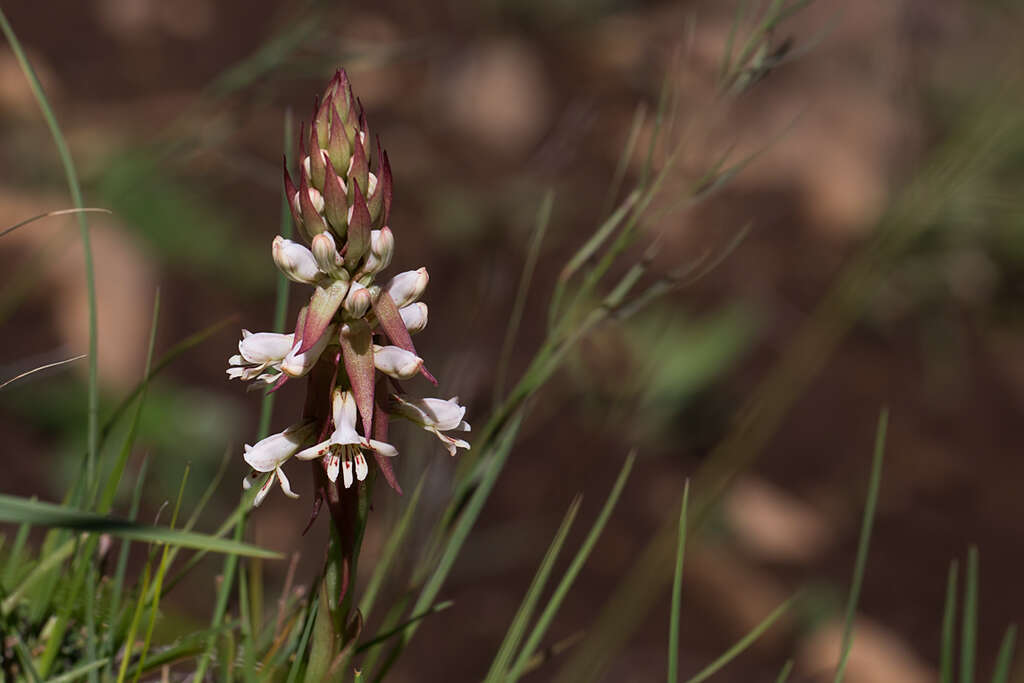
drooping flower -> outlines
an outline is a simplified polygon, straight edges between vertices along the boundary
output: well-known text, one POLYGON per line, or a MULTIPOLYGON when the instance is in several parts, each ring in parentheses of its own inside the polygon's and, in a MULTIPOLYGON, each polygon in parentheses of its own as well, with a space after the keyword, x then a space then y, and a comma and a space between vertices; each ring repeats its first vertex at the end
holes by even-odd
POLYGON ((395 413, 400 416, 417 424, 427 431, 433 433, 445 446, 451 456, 455 455, 458 448, 470 449, 470 445, 464 440, 454 438, 441 432, 454 431, 470 431, 471 427, 464 419, 466 408, 458 404, 458 396, 445 400, 434 398, 424 398, 409 400, 397 395, 393 395, 396 402, 395 413))
POLYGON ((315 423, 310 420, 289 427, 282 432, 271 435, 252 445, 245 444, 244 459, 254 471, 243 480, 243 486, 247 489, 251 487, 253 479, 264 473, 273 473, 260 488, 254 500, 254 506, 259 506, 273 486, 275 481, 279 482, 284 494, 295 499, 299 496, 291 490, 289 481, 280 467, 314 437, 315 423))
POLYGON ((289 334, 267 333, 253 333, 244 329, 238 347, 239 353, 229 358, 229 367, 227 371, 229 378, 233 379, 237 378, 246 381, 256 378, 268 368, 277 369, 293 347, 293 335, 289 334))

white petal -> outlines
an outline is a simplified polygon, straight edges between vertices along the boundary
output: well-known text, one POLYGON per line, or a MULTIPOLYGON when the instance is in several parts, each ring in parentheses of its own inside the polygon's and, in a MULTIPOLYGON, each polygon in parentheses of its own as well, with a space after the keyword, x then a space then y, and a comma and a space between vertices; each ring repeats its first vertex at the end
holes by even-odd
POLYGON ((311 460, 316 458, 325 456, 328 452, 329 448, 332 442, 328 439, 298 452, 293 456, 296 458, 302 460, 311 460))
POLYGON ((470 444, 463 440, 453 438, 447 435, 435 431, 435 433, 445 446, 451 456, 455 456, 458 448, 470 449, 470 444))
POLYGON ((332 483, 337 481, 340 468, 340 457, 336 454, 331 454, 325 457, 326 463, 326 473, 329 479, 332 483))
POLYGON ((267 478, 256 494, 253 504, 254 507, 259 507, 272 487, 276 479, 275 475, 271 474, 267 478))
POLYGON ((372 298, 368 289, 358 282, 352 282, 343 304, 345 310, 352 319, 358 319, 363 317, 369 309, 372 304, 372 298))
POLYGON ((277 468, 276 474, 281 486, 282 490, 286 496, 296 499, 300 496, 293 492, 290 486, 290 483, 286 476, 281 468, 277 468))
POLYGON ((343 483, 345 488, 351 488, 353 481, 353 470, 351 457, 346 454, 342 464, 343 483))
POLYGON ((294 342, 292 334, 283 334, 267 332, 250 334, 242 339, 239 343, 240 356, 250 363, 255 364, 264 364, 282 360, 288 353, 292 347, 294 342))
POLYGON ((285 461, 301 448, 312 433, 312 423, 302 423, 288 428, 282 432, 267 437, 253 446, 245 445, 244 459, 254 469, 260 472, 270 472, 285 461))
POLYGON ((428 320, 428 306, 424 303, 420 302, 401 308, 399 311, 402 320, 410 334, 415 334, 423 330, 427 326, 428 320))
POLYGON ((387 346, 373 345, 375 367, 383 373, 398 379, 410 379, 418 373, 424 361, 413 353, 396 346, 387 346))
POLYGON ((366 479, 368 472, 368 466, 365 458, 361 453, 355 456, 355 467, 356 477, 360 482, 366 479))
POLYGON ((371 449, 380 455, 387 457, 394 457, 398 455, 398 450, 391 444, 371 439, 370 439, 365 442, 371 449))
POLYGON ((338 445, 358 444, 363 440, 356 431, 357 407, 354 397, 351 392, 336 389, 333 396, 332 406, 335 425, 335 429, 331 437, 331 442, 338 445))

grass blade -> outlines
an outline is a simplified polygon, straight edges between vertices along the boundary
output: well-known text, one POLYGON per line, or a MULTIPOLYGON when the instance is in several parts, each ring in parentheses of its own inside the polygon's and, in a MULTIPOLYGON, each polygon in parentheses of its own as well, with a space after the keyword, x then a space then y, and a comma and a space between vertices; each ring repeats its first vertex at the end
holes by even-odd
POLYGON ((489 671, 485 679, 485 683, 500 683, 507 680, 506 674, 513 655, 520 642, 537 603, 544 588, 567 536, 578 513, 582 498, 578 494, 570 505, 555 536, 550 544, 512 621, 489 671))
MULTIPOLYGON (((481 454, 481 463, 486 457, 489 462, 468 502, 455 524, 434 571, 421 590, 420 594, 412 610, 413 614, 423 614, 434 602, 469 533, 472 529, 505 463, 517 436, 522 420, 522 415, 520 411, 511 417, 500 437, 489 454, 481 454)), ((381 666, 381 671, 371 680, 378 681, 382 680, 393 663, 417 630, 418 621, 404 626, 398 641, 381 666)))
POLYGON ((682 576, 686 541, 687 519, 687 510, 689 494, 689 481, 687 480, 684 486, 679 522, 679 537, 676 556, 675 571, 673 579, 672 590, 670 621, 670 628, 667 683, 677 683, 678 679, 679 622, 680 618, 682 576))
POLYGON ((86 357, 86 354, 80 354, 80 355, 46 364, 21 373, 11 378, 0 383, 0 389, 4 388, 10 384, 33 374, 37 372, 77 361, 86 357))
POLYGON ((545 194, 539 207, 535 225, 524 263, 516 296, 509 319, 497 366, 493 397, 493 401, 496 405, 503 394, 512 351, 524 310, 527 296, 541 248, 550 220, 555 194, 549 189, 545 194))
POLYGON ((108 533, 122 538, 223 553, 234 555, 280 559, 280 554, 238 541, 225 540, 209 535, 141 524, 81 511, 65 506, 0 494, 0 521, 19 523, 26 522, 36 525, 58 527, 94 533, 108 533))
POLYGON ((1010 625, 1005 634, 997 657, 996 664, 992 678, 992 683, 1007 683, 1009 678, 1010 670, 1013 660, 1013 656, 1017 632, 1017 625, 1010 625))
POLYGON ((712 663, 693 677, 687 680, 687 683, 699 683, 709 678, 734 659, 745 650, 776 622, 793 604, 795 596, 784 602, 748 633, 712 663))
POLYGON ((550 599, 512 667, 508 677, 508 681, 514 681, 526 673, 534 653, 538 648, 555 616, 601 534, 623 490, 636 458, 635 452, 631 452, 627 457, 612 489, 589 533, 550 599))
POLYGON ((950 565, 948 574, 946 595, 942 626, 942 631, 940 661, 940 683, 953 683, 954 677, 955 627, 957 604, 958 562, 954 559, 950 565))
POLYGON ((880 414, 877 425, 874 452, 868 492, 863 516, 860 536, 851 587, 845 613, 841 652, 834 679, 834 683, 842 683, 853 637, 853 626, 858 602, 864 576, 870 543, 871 533, 880 486, 888 423, 888 409, 883 409, 880 414))
POLYGON ((64 209, 51 211, 36 215, 18 222, 0 231, 0 238, 14 231, 19 228, 45 218, 73 214, 79 212, 90 212, 97 213, 112 214, 113 212, 108 209, 92 207, 77 209, 64 209))
POLYGON ((976 648, 978 610, 978 586, 979 562, 977 547, 971 546, 968 551, 965 579, 962 629, 961 636, 960 675, 961 683, 972 683, 974 676, 976 648))
POLYGON ((776 683, 786 683, 792 671, 794 664, 794 660, 790 659, 785 662, 776 680, 776 683))
POLYGON ((438 604, 425 611, 412 617, 398 626, 388 630, 361 644, 356 649, 357 653, 364 651, 400 633, 412 624, 416 623, 431 615, 445 610, 454 605, 454 601, 445 601, 438 604))

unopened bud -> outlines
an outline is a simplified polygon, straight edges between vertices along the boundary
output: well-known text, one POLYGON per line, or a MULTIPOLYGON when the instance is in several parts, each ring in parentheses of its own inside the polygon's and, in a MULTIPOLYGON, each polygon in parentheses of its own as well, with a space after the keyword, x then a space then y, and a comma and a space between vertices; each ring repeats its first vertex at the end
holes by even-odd
POLYGON ((322 276, 312 252, 305 246, 277 235, 273 242, 272 250, 275 263, 282 273, 292 281, 308 284, 315 284, 322 276))
POLYGON ((399 310, 402 320, 410 334, 415 334, 421 331, 427 326, 428 318, 428 308, 426 303, 418 302, 405 307, 399 310))
POLYGON ((334 238, 329 232, 323 232, 313 237, 311 246, 311 250, 319 269, 335 280, 349 280, 349 274, 343 267, 343 260, 338 252, 334 238))
POLYGON ((396 346, 388 346, 374 345, 374 365, 381 372, 397 379, 410 379, 418 373, 423 364, 423 360, 411 352, 396 346))
POLYGON ((424 291, 429 279, 426 268, 421 268, 414 271, 406 271, 397 275, 386 285, 384 290, 389 294, 398 308, 402 308, 418 300, 424 291))
POLYGON ((352 319, 359 319, 363 317, 369 309, 372 304, 372 298, 370 292, 363 286, 357 282, 353 282, 345 299, 344 306, 346 312, 352 319))
POLYGON ((388 267, 391 261, 395 245, 393 232, 386 226, 381 229, 371 231, 370 251, 366 258, 362 271, 365 275, 374 275, 388 267))
POLYGON ((301 377, 308 373, 316 363, 326 347, 333 340, 336 327, 332 325, 327 328, 313 347, 301 354, 296 353, 301 344, 299 339, 281 363, 281 370, 292 377, 301 377))

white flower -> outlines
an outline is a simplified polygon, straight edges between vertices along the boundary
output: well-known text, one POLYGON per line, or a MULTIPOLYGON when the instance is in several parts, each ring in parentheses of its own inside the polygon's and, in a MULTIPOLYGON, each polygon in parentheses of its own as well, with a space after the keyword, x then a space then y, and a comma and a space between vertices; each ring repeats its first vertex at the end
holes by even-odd
POLYGON ((274 262, 284 275, 293 281, 306 284, 315 284, 323 277, 312 252, 302 244, 286 239, 280 236, 276 236, 273 242, 272 249, 274 262))
POLYGON ((295 499, 299 496, 291 490, 290 484, 280 466, 291 457, 310 440, 314 432, 315 423, 308 421, 291 426, 279 433, 266 437, 252 446, 246 444, 243 458, 254 471, 242 481, 245 489, 251 488, 252 481, 262 473, 273 473, 262 485, 254 500, 254 506, 260 506, 275 481, 279 481, 284 494, 295 499))
POLYGON ((256 378, 268 368, 277 370, 293 346, 293 334, 263 333, 253 333, 244 329, 239 344, 239 353, 229 358, 229 367, 226 372, 231 379, 239 378, 246 381, 256 378))
POLYGON ((358 413, 355 400, 351 392, 335 389, 332 401, 333 414, 335 429, 328 439, 296 454, 295 458, 307 460, 323 457, 328 477, 334 483, 341 472, 345 488, 351 487, 354 480, 363 481, 368 474, 368 464, 361 450, 369 450, 388 457, 394 457, 399 453, 391 444, 367 438, 358 434, 356 428, 358 413))
POLYGON ((454 456, 459 448, 471 449, 466 441, 452 437, 442 433, 448 431, 470 431, 472 427, 463 419, 466 408, 458 404, 458 396, 445 400, 434 398, 426 398, 410 400, 394 395, 396 402, 395 413, 423 427, 426 431, 434 433, 446 447, 450 455, 454 456))
POLYGON ((410 352, 396 346, 383 346, 374 344, 373 349, 374 366, 381 372, 397 379, 410 379, 418 373, 423 364, 423 359, 410 352))
POLYGON ((388 282, 384 289, 391 297, 398 308, 402 308, 418 300, 428 283, 429 277, 426 268, 422 267, 415 271, 406 271, 398 274, 388 282))
POLYGON ((352 282, 343 304, 346 312, 351 319, 358 319, 363 317, 372 304, 372 297, 370 291, 364 286, 357 282, 352 282))
POLYGON ((393 232, 386 226, 381 229, 371 231, 370 250, 361 272, 364 275, 372 276, 385 269, 391 263, 395 244, 393 232))
POLYGON ((337 280, 349 280, 349 272, 343 268, 343 260, 337 249, 335 240, 329 230, 316 235, 312 238, 311 251, 316 261, 319 270, 337 280))

